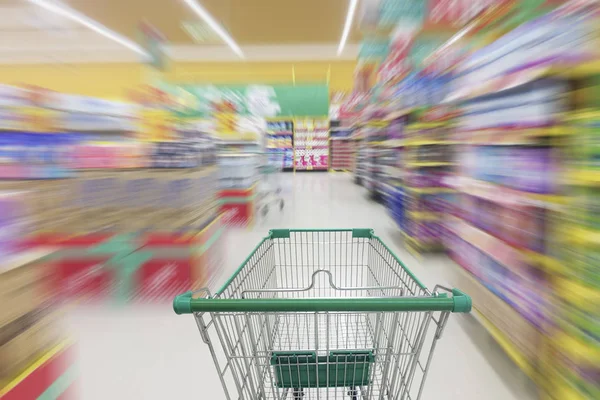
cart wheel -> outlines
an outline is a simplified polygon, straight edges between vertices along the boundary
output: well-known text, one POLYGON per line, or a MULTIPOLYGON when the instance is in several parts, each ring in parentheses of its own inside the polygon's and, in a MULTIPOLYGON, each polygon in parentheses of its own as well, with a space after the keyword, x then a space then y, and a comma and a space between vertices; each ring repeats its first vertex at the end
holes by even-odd
POLYGON ((293 391, 293 398, 296 399, 301 399, 304 397, 305 393, 304 393, 302 388, 294 388, 293 391))
POLYGON ((284 201, 282 198, 279 203, 279 207, 280 211, 282 211, 284 207, 284 201))
POLYGON ((269 210, 267 205, 266 205, 261 209, 261 213, 262 217, 266 217, 266 214, 267 216, 269 210))
POLYGON ((347 393, 351 400, 358 400, 358 390, 356 390, 356 387, 352 387, 347 393))

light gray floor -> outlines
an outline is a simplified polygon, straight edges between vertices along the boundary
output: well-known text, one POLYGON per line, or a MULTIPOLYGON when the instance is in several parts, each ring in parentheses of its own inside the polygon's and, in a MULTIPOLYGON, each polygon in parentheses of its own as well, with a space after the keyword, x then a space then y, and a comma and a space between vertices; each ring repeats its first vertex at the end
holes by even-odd
MULTIPOLYGON (((70 331, 78 341, 81 392, 84 399, 225 399, 207 348, 201 340, 192 316, 176 316, 169 305, 120 308, 81 306, 71 312, 68 321, 70 331)), ((345 228, 368 227, 373 229, 424 283, 431 287, 438 283, 452 286, 447 272, 450 261, 444 256, 427 257, 417 260, 404 249, 396 228, 384 207, 368 199, 365 190, 353 183, 351 174, 333 173, 289 173, 281 176, 282 194, 286 203, 283 213, 273 209, 265 219, 258 218, 252 229, 229 229, 225 236, 226 262, 213 284, 221 283, 250 252, 269 228, 345 228)), ((452 315, 437 348, 422 399, 499 400, 527 400, 536 398, 535 387, 506 356, 478 323, 468 316, 452 315)))

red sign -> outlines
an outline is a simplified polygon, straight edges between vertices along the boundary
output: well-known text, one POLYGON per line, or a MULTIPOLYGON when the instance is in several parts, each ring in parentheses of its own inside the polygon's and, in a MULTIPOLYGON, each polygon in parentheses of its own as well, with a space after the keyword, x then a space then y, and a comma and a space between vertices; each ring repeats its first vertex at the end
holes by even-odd
POLYGON ((253 212, 254 202, 250 201, 251 202, 237 203, 226 203, 221 205, 220 210, 222 214, 222 223, 226 225, 235 226, 247 226, 251 223, 253 212))
POLYGON ((58 261, 56 265, 57 271, 54 275, 53 284, 54 288, 59 295, 69 299, 82 297, 87 299, 106 298, 110 295, 111 289, 113 287, 114 277, 112 271, 105 265, 109 258, 107 257, 97 257, 93 258, 81 258, 65 259, 58 261))
POLYGON ((191 289, 193 283, 191 277, 192 267, 191 258, 179 258, 175 259, 167 258, 153 258, 141 266, 136 272, 136 276, 134 280, 136 286, 134 289, 136 299, 150 300, 165 299, 171 299, 175 296, 191 289))

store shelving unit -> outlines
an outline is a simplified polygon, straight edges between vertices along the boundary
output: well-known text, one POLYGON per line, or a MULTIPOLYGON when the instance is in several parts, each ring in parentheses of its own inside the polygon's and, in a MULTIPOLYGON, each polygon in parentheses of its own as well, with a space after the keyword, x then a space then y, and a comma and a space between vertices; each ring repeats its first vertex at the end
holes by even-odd
POLYGON ((404 189, 404 216, 402 229, 405 236, 409 238, 408 243, 416 252, 439 250, 443 248, 442 243, 443 230, 442 225, 444 218, 445 204, 452 191, 444 184, 444 180, 452 171, 454 164, 454 159, 452 143, 449 139, 449 121, 437 109, 436 114, 437 120, 432 120, 427 111, 422 111, 418 116, 409 113, 410 123, 406 126, 403 145, 404 163, 402 182, 404 189))
POLYGON ((330 160, 330 171, 341 171, 345 172, 353 170, 355 154, 355 141, 351 140, 352 130, 351 128, 330 128, 329 148, 330 160))
POLYGON ((269 154, 269 164, 280 168, 284 171, 293 171, 294 165, 294 122, 290 119, 281 119, 277 120, 269 120, 266 122, 267 126, 266 133, 266 150, 269 154))
POLYGON ((330 166, 330 170, 335 171, 347 172, 352 170, 354 164, 355 142, 348 138, 340 137, 330 138, 330 153, 331 157, 330 166))
MULTIPOLYGON (((558 127, 551 125, 536 126, 510 116, 510 109, 486 108, 487 104, 508 103, 513 99, 528 96, 534 97, 536 92, 553 86, 556 82, 535 81, 509 90, 481 94, 461 103, 463 114, 457 118, 457 124, 451 141, 458 143, 457 176, 445 182, 458 192, 444 224, 446 231, 445 244, 451 257, 463 269, 457 273, 458 278, 473 294, 477 312, 482 323, 515 362, 529 376, 538 383, 544 374, 540 366, 540 352, 535 350, 544 347, 551 317, 543 311, 548 309, 551 297, 551 281, 542 265, 551 260, 552 226, 564 200, 561 194, 556 173, 560 151, 550 139, 558 127), (525 125, 526 130, 519 130, 521 135, 503 124, 512 123, 525 125), (476 119, 471 116, 474 108, 486 110, 476 119)), ((549 121, 564 111, 555 100, 565 91, 556 86, 556 95, 549 95, 536 115, 549 121)), ((517 116, 520 106, 516 103, 513 109, 517 116)))
MULTIPOLYGON (((600 341, 597 334, 600 305, 600 285, 597 258, 599 230, 594 221, 597 217, 599 176, 596 172, 600 118, 595 118, 600 102, 597 96, 600 68, 592 68, 584 56, 573 56, 586 44, 588 27, 597 22, 584 10, 557 10, 552 17, 526 24, 493 44, 497 50, 521 32, 532 32, 541 27, 549 31, 551 23, 563 27, 570 39, 581 38, 579 45, 536 63, 537 53, 530 47, 512 49, 511 60, 523 59, 524 67, 505 70, 501 58, 491 63, 482 62, 486 49, 469 59, 470 66, 455 86, 460 89, 447 98, 449 103, 459 104, 462 110, 451 141, 459 143, 458 178, 447 183, 459 193, 454 201, 449 203, 449 215, 444 224, 446 232, 445 242, 451 256, 457 263, 456 284, 472 296, 475 312, 482 324, 522 370, 538 384, 545 398, 557 400, 599 398, 600 386, 596 378, 600 372, 600 341), (481 76, 496 76, 482 84, 481 76), (566 73, 569 65, 579 73, 566 73)), ((548 52, 557 51, 558 47, 547 46, 548 52)), ((559 41, 558 36, 545 39, 559 41)))
POLYGON ((294 124, 294 171, 327 171, 329 168, 329 122, 327 119, 305 118, 303 119, 295 119, 294 124))

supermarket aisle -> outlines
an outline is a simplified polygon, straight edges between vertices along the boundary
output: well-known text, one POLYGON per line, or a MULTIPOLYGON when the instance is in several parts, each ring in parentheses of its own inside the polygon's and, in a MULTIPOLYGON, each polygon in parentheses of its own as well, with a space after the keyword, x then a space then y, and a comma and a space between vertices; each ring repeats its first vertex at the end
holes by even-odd
MULTIPOLYGON (((79 342, 80 383, 84 399, 161 399, 172 398, 225 399, 208 350, 201 340, 192 316, 176 316, 168 305, 162 308, 155 306, 120 309, 78 309, 72 312, 69 319, 70 328, 79 342)), ((339 228, 368 227, 373 229, 424 283, 431 287, 436 283, 451 285, 445 273, 449 266, 445 257, 439 256, 417 260, 402 248, 397 230, 383 207, 367 199, 365 190, 354 184, 349 174, 299 173, 295 175, 284 175, 282 182, 286 205, 283 212, 273 211, 263 220, 259 219, 252 230, 241 229, 231 230, 226 234, 227 264, 212 284, 217 285, 225 279, 249 253, 260 239, 271 227, 302 228, 339 228)), ((446 398, 451 399, 525 400, 535 398, 535 388, 479 325, 469 316, 453 315, 436 350, 422 399, 446 398)))

